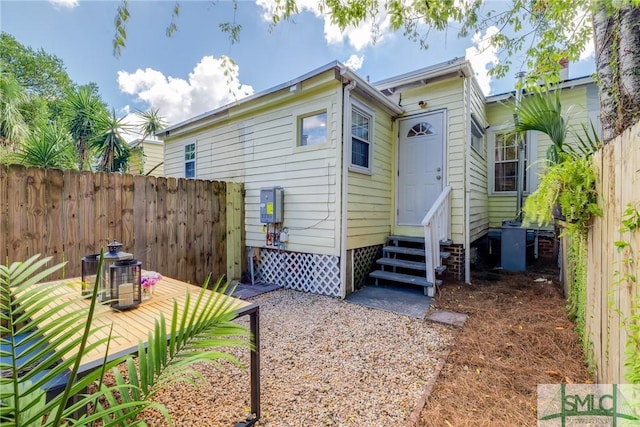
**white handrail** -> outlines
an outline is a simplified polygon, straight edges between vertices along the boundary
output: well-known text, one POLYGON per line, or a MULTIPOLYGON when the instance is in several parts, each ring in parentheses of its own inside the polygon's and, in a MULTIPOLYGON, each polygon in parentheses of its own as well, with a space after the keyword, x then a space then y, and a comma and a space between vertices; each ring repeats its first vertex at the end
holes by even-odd
POLYGON ((450 210, 450 196, 451 186, 446 186, 436 200, 423 219, 421 223, 424 228, 425 244, 425 249, 426 279, 434 285, 430 289, 429 296, 434 296, 435 292, 435 269, 441 265, 441 260, 439 254, 440 241, 448 239, 450 236, 451 217, 450 210))

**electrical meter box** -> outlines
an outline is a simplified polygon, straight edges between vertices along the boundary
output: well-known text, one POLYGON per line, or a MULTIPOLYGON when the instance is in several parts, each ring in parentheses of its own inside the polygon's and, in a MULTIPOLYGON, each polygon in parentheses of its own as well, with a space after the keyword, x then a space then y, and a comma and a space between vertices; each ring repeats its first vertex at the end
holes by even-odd
POLYGON ((282 187, 272 187, 268 188, 262 188, 260 191, 260 220, 262 224, 283 223, 283 218, 284 196, 284 191, 282 187))

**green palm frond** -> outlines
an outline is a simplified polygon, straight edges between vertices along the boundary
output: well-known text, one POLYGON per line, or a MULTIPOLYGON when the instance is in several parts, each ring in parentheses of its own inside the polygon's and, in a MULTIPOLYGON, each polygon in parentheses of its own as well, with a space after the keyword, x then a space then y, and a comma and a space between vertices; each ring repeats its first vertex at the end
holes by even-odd
POLYGON ((125 117, 118 119, 114 109, 111 114, 103 117, 96 123, 97 132, 91 140, 89 145, 98 153, 99 159, 98 170, 106 172, 116 172, 126 166, 130 150, 129 146, 123 136, 123 133, 131 130, 131 126, 127 125, 124 121, 125 117))
MULTIPOLYGON (((140 345, 138 355, 139 371, 135 370, 133 365, 129 366, 129 377, 132 383, 139 385, 144 394, 149 396, 173 382, 188 379, 190 375, 198 379, 200 374, 189 368, 196 362, 209 362, 220 366, 219 360, 224 360, 240 366, 237 358, 223 351, 215 350, 219 348, 241 347, 251 348, 250 334, 246 327, 232 322, 236 315, 231 302, 226 296, 228 285, 218 280, 213 287, 213 292, 201 292, 194 303, 188 294, 184 307, 179 307, 175 301, 169 331, 164 317, 157 321, 154 332, 149 334, 148 346, 140 345)), ((208 277, 203 286, 203 290, 207 288, 210 280, 208 277)))
POLYGON ((240 347, 251 348, 248 328, 232 322, 235 314, 232 302, 224 294, 229 284, 222 285, 219 279, 212 292, 208 290, 208 278, 194 302, 188 294, 183 308, 174 302, 170 326, 163 317, 156 321, 155 330, 150 332, 147 347, 140 342, 137 368, 133 356, 108 361, 106 349, 101 369, 86 372, 78 379, 78 374, 83 355, 101 346, 108 346, 111 339, 111 331, 104 338, 88 343, 89 335, 96 333, 96 326, 92 323, 97 302, 97 285, 86 310, 69 310, 69 304, 82 297, 71 287, 61 289, 60 282, 41 283, 50 274, 62 268, 63 264, 46 267, 50 259, 35 256, 24 262, 15 263, 8 267, 0 265, 0 357, 0 423, 4 426, 29 426, 90 425, 99 420, 103 426, 146 425, 136 417, 147 408, 156 408, 170 421, 169 413, 163 405, 150 401, 157 391, 175 381, 190 381, 188 373, 197 378, 197 374, 191 367, 193 363, 205 361, 219 364, 219 359, 241 364, 237 359, 218 348, 240 347), (47 386, 61 375, 66 382, 63 391, 47 400, 47 386), (101 382, 107 369, 113 372, 114 385, 107 385, 101 382), (128 380, 116 369, 116 365, 125 362, 128 380), (86 388, 93 385, 96 391, 86 394, 86 388), (94 408, 89 414, 83 411, 89 404, 94 408))
MULTIPOLYGON (((81 379, 77 380, 77 374, 83 354, 105 343, 109 338, 100 339, 87 346, 87 339, 90 332, 95 332, 95 327, 91 326, 96 299, 84 310, 69 311, 67 305, 59 303, 61 298, 71 302, 80 296, 70 287, 61 291, 61 283, 39 283, 52 273, 62 268, 64 264, 45 267, 51 259, 35 256, 24 262, 14 263, 10 267, 0 266, 0 284, 3 296, 1 308, 4 322, 0 329, 0 341, 3 345, 0 382, 0 404, 2 408, 0 419, 5 426, 58 426, 61 419, 70 419, 71 412, 68 405, 70 398, 83 392, 87 385, 94 383, 101 376, 101 371, 90 372, 81 379), (48 386, 61 376, 66 385, 61 393, 47 401, 46 396, 48 386)), ((117 387, 101 392, 101 396, 115 393, 117 387)), ((107 368, 120 362, 116 360, 108 364, 107 368)))
POLYGON ((549 160, 557 159, 560 153, 564 148, 564 144, 568 131, 568 126, 565 120, 562 116, 562 107, 560 99, 560 91, 557 90, 544 93, 536 92, 524 99, 521 104, 516 110, 517 118, 515 129, 518 132, 534 131, 539 131, 549 136, 553 144, 549 160))
POLYGON ((41 129, 31 134, 24 143, 20 146, 19 150, 14 156, 17 163, 29 166, 48 168, 71 169, 75 168, 77 161, 73 142, 69 133, 59 127, 54 123, 48 123, 41 129))

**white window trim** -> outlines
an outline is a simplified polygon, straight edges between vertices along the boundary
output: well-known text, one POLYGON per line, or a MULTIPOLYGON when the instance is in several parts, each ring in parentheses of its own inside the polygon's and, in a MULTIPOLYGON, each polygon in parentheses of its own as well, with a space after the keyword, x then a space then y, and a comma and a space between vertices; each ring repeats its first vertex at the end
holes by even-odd
POLYGON ((293 143, 294 147, 293 152, 311 151, 314 150, 327 148, 335 143, 332 139, 332 126, 331 105, 327 103, 317 103, 317 102, 296 110, 292 115, 292 128, 295 133, 293 143), (327 135, 327 139, 326 143, 306 145, 300 145, 301 129, 301 118, 312 116, 326 111, 327 117, 327 125, 326 129, 327 135))
POLYGON ((351 108, 346 119, 348 123, 347 128, 351 130, 352 126, 352 114, 354 109, 363 115, 368 116, 370 121, 369 138, 369 167, 367 168, 352 163, 352 140, 353 136, 351 131, 348 136, 348 155, 350 156, 349 161, 349 170, 355 172, 369 175, 373 175, 374 170, 373 165, 374 160, 375 138, 375 111, 361 102, 351 97, 351 108))
POLYGON ((470 131, 471 135, 471 142, 470 146, 475 152, 483 158, 486 158, 487 144, 487 133, 485 129, 481 125, 479 119, 478 121, 473 113, 471 119, 471 127, 470 131), (481 134, 482 144, 482 150, 478 150, 477 148, 473 146, 473 136, 474 138, 473 131, 476 127, 481 134))
POLYGON ((192 141, 188 141, 184 143, 182 150, 182 154, 183 176, 187 178, 186 173, 186 167, 187 163, 193 162, 194 166, 194 176, 187 179, 196 179, 197 175, 197 151, 198 147, 197 145, 197 141, 193 140, 192 141), (187 146, 194 144, 194 160, 186 160, 185 155, 187 146))
MULTIPOLYGON (((496 127, 492 126, 486 134, 487 138, 486 148, 487 152, 488 192, 489 196, 508 196, 510 197, 517 196, 517 191, 507 191, 499 192, 494 190, 495 186, 495 145, 496 135, 509 132, 513 130, 513 126, 500 126, 496 127)), ((526 136, 528 143, 526 147, 527 151, 526 155, 528 160, 528 166, 525 171, 526 176, 529 187, 523 194, 528 195, 537 189, 538 183, 537 168, 538 168, 537 141, 537 132, 527 131, 526 136)))

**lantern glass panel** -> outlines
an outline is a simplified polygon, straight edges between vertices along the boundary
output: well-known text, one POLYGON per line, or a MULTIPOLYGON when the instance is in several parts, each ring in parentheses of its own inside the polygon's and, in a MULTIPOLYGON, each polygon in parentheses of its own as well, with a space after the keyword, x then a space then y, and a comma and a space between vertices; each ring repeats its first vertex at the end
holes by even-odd
POLYGON ((82 279, 82 290, 81 292, 82 296, 91 296, 93 292, 96 282, 98 265, 99 263, 99 254, 94 254, 85 256, 81 259, 82 279))
POLYGON ((140 304, 141 300, 141 263, 134 259, 130 260, 124 260, 116 262, 109 266, 110 278, 109 282, 110 286, 110 295, 109 304, 114 308, 118 310, 125 310, 133 308, 140 304))

